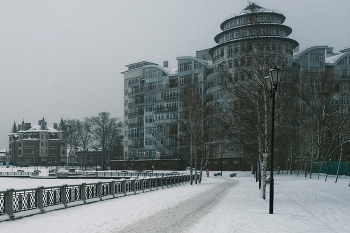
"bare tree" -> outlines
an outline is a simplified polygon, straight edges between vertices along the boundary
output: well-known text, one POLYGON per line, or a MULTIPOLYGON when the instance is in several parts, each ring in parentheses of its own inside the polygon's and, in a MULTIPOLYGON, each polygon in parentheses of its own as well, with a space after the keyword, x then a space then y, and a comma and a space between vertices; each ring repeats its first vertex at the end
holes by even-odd
POLYGON ((106 166, 110 161, 110 151, 118 140, 120 140, 120 136, 122 131, 122 124, 119 118, 111 118, 109 112, 101 112, 96 116, 90 118, 91 127, 90 130, 91 133, 95 142, 95 147, 101 150, 102 154, 102 164, 104 170, 106 166))
POLYGON ((75 163, 76 163, 75 153, 79 150, 82 144, 82 139, 81 137, 83 129, 83 125, 81 121, 77 119, 66 119, 64 123, 66 126, 64 129, 64 134, 66 138, 67 143, 70 148, 68 156, 69 158, 69 162, 74 164, 75 163))
MULTIPOLYGON (((182 151, 186 150, 190 152, 186 154, 188 155, 191 177, 191 184, 193 184, 192 176, 194 168, 196 175, 198 168, 202 169, 203 162, 201 160, 204 146, 203 139, 203 101, 201 93, 199 93, 197 85, 191 84, 184 88, 180 92, 180 98, 182 109, 180 109, 178 118, 179 130, 179 140, 182 151)), ((195 181, 197 184, 197 175, 195 181)))
POLYGON ((300 92, 300 125, 304 143, 302 147, 302 151, 306 160, 310 160, 310 162, 321 161, 319 173, 321 172, 323 162, 330 159, 334 161, 339 157, 339 162, 343 154, 343 150, 347 147, 350 124, 349 125, 350 111, 348 101, 350 97, 349 85, 344 85, 342 79, 338 78, 333 75, 325 73, 317 73, 308 71, 304 71, 301 75, 299 84, 300 92))

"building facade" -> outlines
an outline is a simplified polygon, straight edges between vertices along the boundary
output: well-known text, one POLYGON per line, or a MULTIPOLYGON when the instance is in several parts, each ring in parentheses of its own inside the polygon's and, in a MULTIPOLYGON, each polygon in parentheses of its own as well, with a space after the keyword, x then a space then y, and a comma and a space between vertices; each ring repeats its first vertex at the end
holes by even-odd
POLYGON ((64 124, 62 118, 59 124, 54 123, 52 128, 48 126, 43 117, 38 123, 32 126, 31 123, 24 123, 24 119, 20 125, 14 123, 9 136, 9 154, 11 162, 19 166, 62 166, 66 165, 67 157, 67 147, 63 131, 64 124))
MULTIPOLYGON (((178 63, 176 68, 170 69, 167 62, 160 66, 152 62, 144 61, 137 62, 126 65, 127 69, 124 73, 124 109, 125 113, 124 142, 124 159, 152 159, 157 158, 170 159, 179 158, 179 144, 177 140, 179 133, 175 120, 182 106, 179 96, 183 88, 191 84, 196 84, 206 102, 211 101, 220 109, 224 109, 227 99, 224 95, 220 75, 225 71, 231 74, 233 80, 245 80, 262 79, 268 75, 269 69, 276 67, 288 70, 292 73, 301 73, 305 70, 316 72, 320 74, 326 71, 333 74, 339 79, 344 79, 343 89, 348 88, 347 80, 349 76, 350 58, 350 49, 345 49, 333 54, 333 48, 326 46, 315 46, 299 51, 299 45, 297 41, 288 37, 292 32, 291 28, 283 24, 286 18, 283 14, 259 6, 254 3, 250 4, 238 14, 225 20, 220 26, 222 32, 215 36, 214 41, 218 44, 211 48, 196 52, 196 57, 183 56, 177 58, 178 63), (254 71, 249 67, 256 67, 254 71)), ((235 158, 242 158, 244 154, 243 150, 237 145, 232 145, 212 153, 212 157, 235 158)))
POLYGON ((211 62, 193 57, 177 57, 179 69, 172 69, 168 67, 168 63, 164 62, 163 66, 153 63, 145 61, 138 62, 127 65, 128 70, 123 72, 125 89, 124 98, 125 121, 124 134, 124 159, 163 158, 178 158, 178 147, 177 138, 178 132, 176 120, 178 113, 180 104, 179 97, 179 93, 188 83, 195 83, 202 87, 203 80, 212 69, 211 62))

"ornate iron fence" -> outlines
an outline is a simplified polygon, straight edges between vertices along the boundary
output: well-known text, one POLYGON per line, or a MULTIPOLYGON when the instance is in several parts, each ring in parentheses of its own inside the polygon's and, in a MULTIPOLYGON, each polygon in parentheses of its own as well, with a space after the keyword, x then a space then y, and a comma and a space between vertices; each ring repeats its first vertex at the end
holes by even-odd
MULTIPOLYGON (((116 197, 122 195, 126 196, 141 191, 163 188, 169 185, 184 183, 190 181, 190 175, 179 175, 177 176, 158 176, 139 179, 133 178, 129 179, 113 180, 109 182, 103 182, 75 185, 66 185, 50 187, 39 187, 35 189, 25 189, 19 190, 9 189, 6 191, 0 191, 0 215, 8 215, 8 219, 14 219, 39 213, 44 213, 53 209, 66 208, 71 206, 88 203, 89 198, 92 202, 116 197), (35 212, 26 212, 24 211, 39 209, 35 212), (51 206, 59 206, 56 208, 50 209, 51 206), (25 212, 21 214, 15 215, 20 212, 25 212)), ((0 221, 6 220, 3 216, 0 221)))
POLYGON ((12 192, 12 209, 14 213, 17 212, 28 210, 35 209, 37 208, 36 195, 36 194, 35 190, 18 190, 20 191, 16 191, 12 192))
POLYGON ((4 193, 0 193, 0 215, 4 215, 5 213, 5 197, 4 193))
POLYGON ((43 189, 43 195, 42 199, 43 203, 43 207, 52 206, 61 204, 61 188, 59 187, 49 187, 43 189))

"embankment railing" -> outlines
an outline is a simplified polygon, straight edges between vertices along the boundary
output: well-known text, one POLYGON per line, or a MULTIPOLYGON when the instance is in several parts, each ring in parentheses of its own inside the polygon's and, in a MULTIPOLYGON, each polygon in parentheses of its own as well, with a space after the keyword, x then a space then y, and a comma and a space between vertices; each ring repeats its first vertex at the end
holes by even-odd
POLYGON ((43 213, 54 210, 66 208, 78 205, 81 205, 113 198, 135 194, 186 183, 190 181, 190 174, 181 174, 183 175, 164 176, 160 176, 113 180, 106 182, 88 183, 84 183, 76 185, 66 185, 47 187, 42 186, 31 189, 18 189, 20 190, 8 189, 0 192, 0 221, 11 220, 37 214, 43 213))

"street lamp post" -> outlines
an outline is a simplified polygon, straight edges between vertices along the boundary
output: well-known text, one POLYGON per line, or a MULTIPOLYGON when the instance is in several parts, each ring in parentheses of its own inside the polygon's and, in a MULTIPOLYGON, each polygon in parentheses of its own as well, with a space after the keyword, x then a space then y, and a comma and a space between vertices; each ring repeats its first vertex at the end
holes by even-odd
POLYGON ((273 208, 274 188, 273 167, 274 146, 274 128, 275 108, 275 94, 277 90, 277 87, 280 82, 283 75, 283 70, 281 70, 276 67, 274 68, 269 70, 269 76, 265 77, 265 82, 267 87, 270 92, 272 100, 272 110, 271 131, 271 154, 270 179, 270 191, 269 210, 269 214, 273 214, 273 208))

